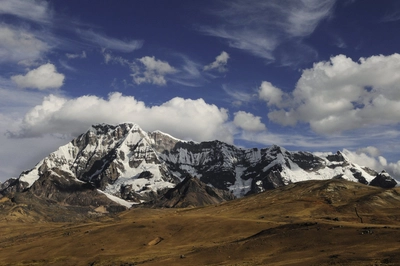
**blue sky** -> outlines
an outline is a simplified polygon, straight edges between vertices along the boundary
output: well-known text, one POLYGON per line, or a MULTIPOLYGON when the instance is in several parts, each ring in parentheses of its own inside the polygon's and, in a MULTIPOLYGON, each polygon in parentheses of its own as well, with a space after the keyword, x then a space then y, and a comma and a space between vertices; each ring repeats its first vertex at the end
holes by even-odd
POLYGON ((46 1, 42 0, 0 0, 0 181, 15 176, 32 167, 41 159, 61 145, 87 130, 92 123, 108 123, 135 122, 147 131, 160 130, 182 139, 200 141, 217 139, 243 147, 267 147, 275 143, 291 150, 327 152, 343 151, 354 161, 378 170, 384 169, 400 178, 399 143, 400 101, 400 39, 397 32, 400 27, 400 2, 395 0, 374 1, 370 0, 234 0, 230 1, 206 0, 146 0, 95 1, 91 0, 46 1))

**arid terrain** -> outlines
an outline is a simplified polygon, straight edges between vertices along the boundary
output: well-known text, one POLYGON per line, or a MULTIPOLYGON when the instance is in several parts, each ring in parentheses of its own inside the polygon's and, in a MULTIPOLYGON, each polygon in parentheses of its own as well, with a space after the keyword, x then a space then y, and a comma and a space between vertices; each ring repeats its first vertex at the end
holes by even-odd
MULTIPOLYGON (((342 180, 329 180, 327 181, 307 181, 216 205, 204 207, 176 209, 172 208, 148 208, 138 207, 110 216, 103 216, 78 219, 74 222, 53 222, 46 219, 46 210, 54 213, 57 207, 49 205, 40 208, 34 203, 15 203, 9 198, 0 198, 0 265, 400 265, 400 187, 387 190, 342 180)), ((72 211, 67 215, 73 215, 72 211)))

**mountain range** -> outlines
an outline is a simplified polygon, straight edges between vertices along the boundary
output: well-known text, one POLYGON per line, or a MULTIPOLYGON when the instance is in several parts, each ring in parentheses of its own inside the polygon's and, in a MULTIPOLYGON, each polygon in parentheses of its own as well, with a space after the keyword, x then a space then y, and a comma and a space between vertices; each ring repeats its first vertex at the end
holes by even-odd
POLYGON ((196 142, 180 140, 160 131, 147 132, 131 122, 117 125, 98 124, 93 126, 85 133, 58 149, 42 160, 33 169, 23 172, 17 179, 9 179, 0 185, 0 197, 22 192, 31 194, 70 206, 90 206, 94 208, 104 207, 107 212, 117 211, 124 207, 128 208, 135 204, 145 203, 166 207, 199 205, 219 202, 257 193, 302 181, 312 180, 342 179, 385 188, 392 188, 398 183, 385 172, 379 173, 372 169, 352 163, 342 152, 320 156, 304 151, 293 152, 275 145, 262 149, 256 148, 244 149, 219 141, 196 142), (192 192, 189 200, 183 199, 182 193, 189 190, 184 186, 197 188, 191 190, 208 196, 197 197, 192 192))

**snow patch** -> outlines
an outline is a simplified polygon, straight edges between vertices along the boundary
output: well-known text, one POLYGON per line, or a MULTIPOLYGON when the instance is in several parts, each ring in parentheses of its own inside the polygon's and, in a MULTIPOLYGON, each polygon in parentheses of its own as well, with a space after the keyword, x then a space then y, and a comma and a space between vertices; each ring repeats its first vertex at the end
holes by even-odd
POLYGON ((137 203, 135 203, 129 202, 115 196, 109 194, 105 192, 98 189, 97 191, 105 195, 111 200, 119 204, 128 208, 131 208, 132 206, 133 205, 137 203))

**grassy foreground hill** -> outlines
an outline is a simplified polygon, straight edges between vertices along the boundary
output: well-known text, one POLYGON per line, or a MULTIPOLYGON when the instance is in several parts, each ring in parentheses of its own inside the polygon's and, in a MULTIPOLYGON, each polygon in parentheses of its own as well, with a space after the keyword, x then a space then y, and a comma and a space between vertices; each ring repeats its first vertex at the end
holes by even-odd
MULTIPOLYGON (((386 190, 343 180, 329 180, 325 181, 307 181, 216 205, 204 207, 180 209, 162 209, 137 207, 113 216, 102 216, 66 222, 51 222, 47 218, 46 210, 54 212, 54 206, 47 208, 34 205, 15 203, 12 199, 4 198, 0 199, 0 265, 400 265, 400 188, 386 190)), ((73 215, 71 209, 68 215, 73 215)))

